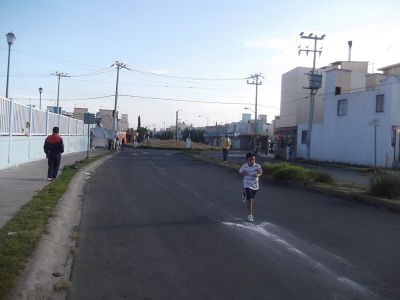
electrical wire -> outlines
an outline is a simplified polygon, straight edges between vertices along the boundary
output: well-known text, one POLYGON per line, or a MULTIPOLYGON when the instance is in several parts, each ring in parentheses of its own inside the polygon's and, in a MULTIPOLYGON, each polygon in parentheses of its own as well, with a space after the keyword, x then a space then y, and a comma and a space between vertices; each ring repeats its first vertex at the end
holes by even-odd
POLYGON ((209 81, 230 81, 245 80, 250 78, 251 77, 231 78, 211 78, 191 77, 185 76, 173 75, 163 74, 146 71, 139 70, 134 68, 133 67, 128 65, 129 69, 127 70, 137 73, 146 75, 153 76, 161 77, 178 79, 189 80, 209 81))

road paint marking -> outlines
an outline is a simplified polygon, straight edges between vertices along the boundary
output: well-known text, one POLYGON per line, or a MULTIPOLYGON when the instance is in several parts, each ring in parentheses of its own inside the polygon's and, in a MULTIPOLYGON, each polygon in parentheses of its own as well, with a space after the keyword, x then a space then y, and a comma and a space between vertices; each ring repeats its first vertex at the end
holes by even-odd
POLYGON ((377 295, 365 287, 346 277, 340 276, 318 261, 305 253, 294 246, 289 242, 285 240, 278 235, 267 230, 265 227, 272 227, 276 229, 283 230, 276 225, 267 222, 263 222, 258 225, 253 223, 244 223, 222 222, 222 224, 230 226, 235 227, 246 229, 260 234, 265 237, 269 240, 271 240, 284 247, 290 252, 295 254, 314 266, 317 269, 324 273, 328 276, 334 279, 341 284, 364 295, 368 295, 368 297, 379 298, 377 295))

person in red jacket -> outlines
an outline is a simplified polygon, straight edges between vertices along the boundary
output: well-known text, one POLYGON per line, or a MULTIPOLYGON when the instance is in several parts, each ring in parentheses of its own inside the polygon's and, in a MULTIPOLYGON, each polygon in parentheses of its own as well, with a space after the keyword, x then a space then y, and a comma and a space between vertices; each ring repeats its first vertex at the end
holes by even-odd
POLYGON ((48 173, 47 180, 51 181, 57 177, 59 167, 61 159, 61 155, 64 151, 64 146, 62 138, 59 135, 59 130, 58 126, 53 128, 53 133, 46 138, 44 145, 44 151, 48 160, 48 173))

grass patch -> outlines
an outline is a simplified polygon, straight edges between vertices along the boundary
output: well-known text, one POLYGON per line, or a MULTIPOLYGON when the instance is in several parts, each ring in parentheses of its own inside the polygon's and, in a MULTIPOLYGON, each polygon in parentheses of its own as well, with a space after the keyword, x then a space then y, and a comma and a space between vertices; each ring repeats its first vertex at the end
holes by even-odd
POLYGON ((388 174, 378 175, 371 178, 369 184, 369 191, 368 189, 369 194, 374 196, 383 197, 391 199, 400 197, 400 176, 388 174))
POLYGON ((313 182, 332 183, 333 181, 332 177, 328 174, 318 170, 305 168, 304 167, 291 165, 285 162, 281 163, 264 163, 263 166, 264 173, 273 177, 274 180, 278 182, 286 182, 290 181, 301 182, 313 182))
POLYGON ((16 283, 18 277, 24 269, 29 258, 32 254, 46 228, 47 223, 60 199, 66 190, 72 177, 82 168, 99 158, 101 156, 79 162, 71 166, 65 166, 62 172, 57 179, 48 185, 37 194, 32 200, 22 207, 18 213, 0 230, 0 299, 6 299, 9 294, 16 283))
MULTIPOLYGON (((138 148, 145 149, 158 149, 179 150, 185 150, 186 148, 186 144, 184 141, 178 140, 180 141, 170 140, 153 140, 148 143, 144 141, 138 145, 138 148)), ((215 147, 211 147, 205 144, 197 143, 192 142, 192 150, 203 150, 220 151, 220 148, 215 147)), ((133 147, 133 144, 126 144, 126 146, 131 147, 133 147)))

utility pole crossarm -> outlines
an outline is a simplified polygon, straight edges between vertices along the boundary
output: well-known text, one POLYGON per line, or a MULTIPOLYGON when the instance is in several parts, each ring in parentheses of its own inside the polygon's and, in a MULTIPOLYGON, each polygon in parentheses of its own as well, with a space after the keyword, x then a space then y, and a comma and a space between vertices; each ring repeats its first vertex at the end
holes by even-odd
POLYGON ((302 52, 306 52, 308 57, 309 52, 313 52, 313 66, 311 71, 309 75, 309 83, 310 95, 309 116, 307 136, 306 147, 307 145, 306 152, 306 160, 310 160, 311 146, 311 141, 312 129, 314 110, 314 104, 315 100, 314 97, 321 86, 322 79, 322 75, 316 73, 315 69, 316 65, 316 54, 318 53, 320 57, 322 52, 322 47, 317 51, 317 41, 325 39, 325 34, 318 36, 312 33, 308 35, 304 35, 304 32, 300 32, 300 37, 304 39, 309 39, 314 40, 314 50, 309 50, 307 45, 306 49, 301 49, 301 46, 298 47, 298 52, 299 56, 302 52))
POLYGON ((110 66, 112 67, 116 66, 117 72, 116 86, 115 95, 115 100, 113 114, 113 125, 112 123, 113 130, 115 130, 116 132, 117 126, 117 117, 116 113, 117 109, 118 93, 119 77, 119 70, 121 69, 125 69, 129 70, 126 66, 126 64, 117 61, 110 66))
POLYGON ((252 83, 248 80, 247 79, 247 84, 254 85, 256 86, 255 101, 255 109, 254 114, 255 112, 254 125, 254 136, 252 140, 252 145, 254 150, 255 148, 255 137, 257 133, 257 117, 258 99, 258 86, 261 85, 262 85, 262 81, 259 81, 259 77, 264 78, 262 75, 262 73, 258 73, 258 74, 251 75, 248 79, 252 79, 252 83))
POLYGON ((57 105, 56 109, 57 109, 56 113, 58 114, 58 127, 60 127, 60 111, 59 100, 60 88, 60 84, 61 78, 69 78, 70 76, 66 73, 64 73, 56 71, 54 74, 50 74, 57 77, 58 79, 57 99, 57 105))

